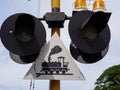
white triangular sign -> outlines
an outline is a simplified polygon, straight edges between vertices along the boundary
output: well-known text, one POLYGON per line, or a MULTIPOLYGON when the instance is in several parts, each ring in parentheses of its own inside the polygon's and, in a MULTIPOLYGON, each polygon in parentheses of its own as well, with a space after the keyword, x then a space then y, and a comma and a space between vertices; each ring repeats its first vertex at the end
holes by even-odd
POLYGON ((84 77, 80 70, 78 68, 72 57, 67 50, 57 34, 56 32, 52 37, 48 43, 49 44, 45 44, 41 51, 40 55, 39 56, 35 62, 25 76, 24 79, 31 79, 31 74, 32 76, 32 78, 37 79, 55 80, 84 80, 84 77))

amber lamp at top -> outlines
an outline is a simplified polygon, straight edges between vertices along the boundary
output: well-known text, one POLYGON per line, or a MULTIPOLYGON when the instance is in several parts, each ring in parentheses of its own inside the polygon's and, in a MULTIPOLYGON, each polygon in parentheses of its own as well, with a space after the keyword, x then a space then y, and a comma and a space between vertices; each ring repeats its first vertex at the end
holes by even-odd
POLYGON ((87 8, 86 1, 87 0, 76 0, 74 4, 74 8, 77 9, 86 9, 87 8))
POLYGON ((105 10, 106 9, 105 6, 105 2, 102 0, 95 0, 95 2, 93 4, 93 10, 105 10))

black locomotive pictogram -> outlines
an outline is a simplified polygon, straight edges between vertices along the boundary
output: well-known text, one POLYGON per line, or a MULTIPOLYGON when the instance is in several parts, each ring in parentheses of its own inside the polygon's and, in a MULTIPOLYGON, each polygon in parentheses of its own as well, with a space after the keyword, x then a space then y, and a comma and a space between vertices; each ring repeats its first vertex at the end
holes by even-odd
POLYGON ((48 61, 47 63, 46 61, 42 63, 42 68, 41 72, 45 73, 46 74, 61 74, 59 73, 64 74, 69 70, 68 67, 69 62, 65 62, 65 57, 61 57, 63 56, 59 57, 57 59, 59 60, 57 61, 52 62, 54 61, 51 62, 51 58, 49 56, 48 61))
POLYGON ((65 62, 65 58, 66 59, 64 56, 60 56, 55 59, 57 60, 52 60, 51 56, 55 54, 60 53, 62 50, 63 49, 59 46, 57 45, 55 46, 51 49, 50 55, 49 53, 48 57, 48 61, 45 61, 41 63, 42 69, 41 67, 40 73, 36 73, 36 77, 40 76, 41 75, 72 75, 74 74, 67 72, 71 70, 68 68, 69 62, 65 62))

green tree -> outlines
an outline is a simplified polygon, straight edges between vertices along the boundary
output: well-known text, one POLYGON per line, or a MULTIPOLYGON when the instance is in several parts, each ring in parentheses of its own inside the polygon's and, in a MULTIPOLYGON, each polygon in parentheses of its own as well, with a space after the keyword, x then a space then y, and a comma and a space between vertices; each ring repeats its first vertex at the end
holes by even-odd
POLYGON ((96 86, 94 90, 120 90, 120 65, 116 65, 112 67, 111 67, 104 71, 96 81, 95 84, 96 86))

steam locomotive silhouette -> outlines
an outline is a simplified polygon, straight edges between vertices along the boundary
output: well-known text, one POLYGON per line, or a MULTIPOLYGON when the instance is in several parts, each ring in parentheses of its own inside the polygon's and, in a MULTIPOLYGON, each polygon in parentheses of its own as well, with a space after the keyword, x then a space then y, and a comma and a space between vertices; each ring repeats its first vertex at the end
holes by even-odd
POLYGON ((53 62, 52 60, 51 62, 51 58, 49 55, 48 60, 48 62, 45 61, 42 63, 42 67, 41 72, 47 75, 48 74, 64 74, 69 70, 68 67, 69 62, 65 62, 65 57, 61 56, 57 58, 58 60, 53 62))

